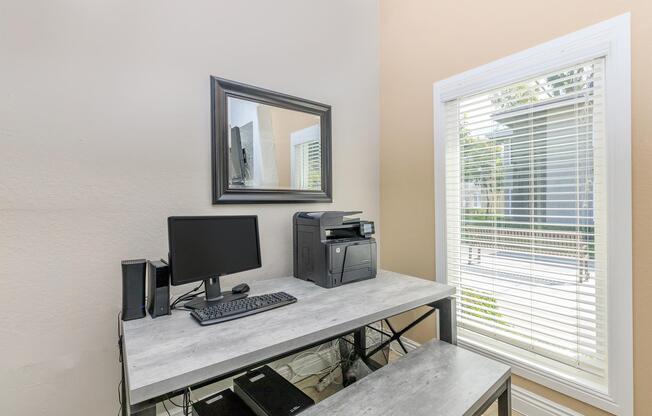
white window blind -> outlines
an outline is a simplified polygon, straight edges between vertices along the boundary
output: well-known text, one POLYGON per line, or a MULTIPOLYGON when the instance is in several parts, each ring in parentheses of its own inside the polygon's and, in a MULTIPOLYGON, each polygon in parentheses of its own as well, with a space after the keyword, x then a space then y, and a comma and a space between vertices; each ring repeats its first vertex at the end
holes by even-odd
POLYGON ((553 360, 563 368, 604 380, 607 371, 606 296, 606 202, 604 142, 604 59, 597 59, 479 94, 461 97, 445 103, 446 269, 448 283, 457 287, 457 310, 460 333, 510 346, 510 350, 535 359, 553 360))
POLYGON ((321 189, 321 146, 320 141, 317 139, 313 140, 307 141, 297 145, 298 151, 295 153, 298 159, 295 166, 299 167, 299 177, 300 181, 299 185, 301 189, 321 189))

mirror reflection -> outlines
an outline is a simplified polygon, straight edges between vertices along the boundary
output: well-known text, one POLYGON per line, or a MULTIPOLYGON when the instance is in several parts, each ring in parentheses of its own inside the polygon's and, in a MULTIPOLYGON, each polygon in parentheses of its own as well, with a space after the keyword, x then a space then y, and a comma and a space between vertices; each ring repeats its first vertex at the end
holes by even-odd
POLYGON ((229 188, 284 189, 311 190, 321 190, 321 135, 320 116, 232 97, 228 97, 227 102, 228 117, 229 175, 229 188))

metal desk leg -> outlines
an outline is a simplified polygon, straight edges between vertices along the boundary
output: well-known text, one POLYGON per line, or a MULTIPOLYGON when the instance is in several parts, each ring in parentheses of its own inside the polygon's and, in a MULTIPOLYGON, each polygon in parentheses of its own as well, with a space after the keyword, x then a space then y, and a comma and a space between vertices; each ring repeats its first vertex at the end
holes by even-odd
POLYGON ((498 398, 498 416, 511 416, 511 411, 512 407, 511 402, 511 378, 506 381, 506 386, 505 390, 498 398))
POLYGON ((359 357, 366 357, 366 347, 367 349, 366 340, 366 327, 358 328, 354 333, 354 342, 355 350, 359 357))
POLYGON ((439 339, 446 342, 456 345, 457 344, 456 321, 456 307, 455 298, 449 297, 440 300, 430 305, 438 310, 439 314, 439 339))
POLYGON ((125 373, 124 367, 121 363, 121 389, 120 393, 121 395, 120 399, 121 408, 120 415, 125 416, 129 415, 128 411, 127 396, 126 392, 125 373))

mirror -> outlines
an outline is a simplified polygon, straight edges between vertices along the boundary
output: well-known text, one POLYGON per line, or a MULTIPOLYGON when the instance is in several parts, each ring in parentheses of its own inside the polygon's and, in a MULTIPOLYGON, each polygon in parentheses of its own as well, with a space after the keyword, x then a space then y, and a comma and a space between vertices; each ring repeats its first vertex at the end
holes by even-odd
POLYGON ((229 188, 286 189, 321 190, 321 148, 320 117, 316 115, 240 99, 228 96, 227 101, 228 114, 229 168, 229 188))
POLYGON ((331 202, 330 121, 330 106, 214 77, 212 77, 214 203, 279 202, 331 202))

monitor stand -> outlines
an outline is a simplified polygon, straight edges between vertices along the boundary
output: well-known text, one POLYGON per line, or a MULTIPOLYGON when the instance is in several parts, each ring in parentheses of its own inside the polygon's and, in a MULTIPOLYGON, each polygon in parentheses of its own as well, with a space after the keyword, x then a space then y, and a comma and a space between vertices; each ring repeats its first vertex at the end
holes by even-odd
POLYGON ((191 309, 199 309, 216 305, 220 303, 227 302, 239 299, 245 298, 249 295, 246 293, 234 294, 230 291, 221 292, 219 277, 214 277, 212 278, 204 279, 205 292, 205 296, 198 297, 184 304, 184 307, 191 309))

